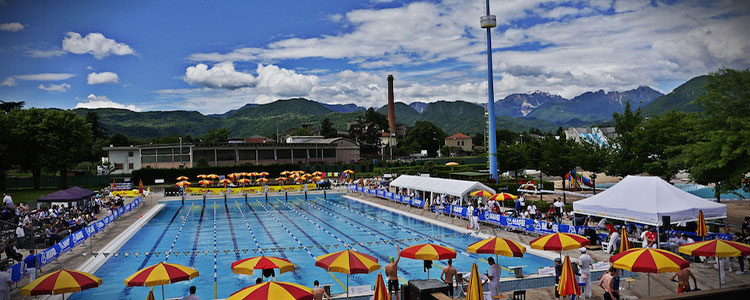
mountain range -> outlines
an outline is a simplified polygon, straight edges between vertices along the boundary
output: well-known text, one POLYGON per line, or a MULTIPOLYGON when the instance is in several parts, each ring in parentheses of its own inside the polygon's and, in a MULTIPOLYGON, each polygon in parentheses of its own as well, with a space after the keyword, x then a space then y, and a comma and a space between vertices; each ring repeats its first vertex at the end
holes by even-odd
MULTIPOLYGON (((328 118, 337 130, 346 131, 346 122, 364 113, 365 108, 354 104, 327 104, 302 98, 292 98, 261 104, 248 104, 221 114, 204 115, 196 111, 157 111, 137 112, 121 109, 106 108, 98 109, 74 109, 73 111, 82 116, 91 111, 98 113, 100 121, 110 134, 120 133, 139 138, 150 138, 174 134, 198 136, 206 133, 208 129, 224 127, 232 131, 231 137, 245 137, 257 134, 269 136, 277 132, 281 134, 304 125, 318 127, 323 118, 328 118)), ((625 101, 630 101, 634 109, 640 106, 646 115, 660 114, 670 110, 695 111, 699 108, 690 102, 704 92, 702 88, 706 82, 706 76, 699 76, 674 89, 671 93, 664 95, 648 87, 642 87, 622 92, 602 90, 584 93, 571 99, 539 91, 523 94, 513 94, 495 102, 496 128, 519 132, 534 128, 551 132, 559 127, 586 126, 611 123, 612 112, 622 112, 625 101)), ((433 103, 415 102, 409 104, 395 102, 396 121, 409 127, 422 120, 432 122, 449 134, 460 132, 471 135, 482 132, 486 126, 485 105, 464 101, 438 101, 433 103)), ((375 109, 383 115, 387 115, 387 106, 375 109)))

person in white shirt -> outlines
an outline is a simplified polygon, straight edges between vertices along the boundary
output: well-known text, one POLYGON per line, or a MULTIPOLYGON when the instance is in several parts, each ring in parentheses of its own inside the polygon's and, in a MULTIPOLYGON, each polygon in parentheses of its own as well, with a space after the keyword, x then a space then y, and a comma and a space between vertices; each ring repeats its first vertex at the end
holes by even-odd
POLYGON ((609 242, 607 246, 606 252, 608 253, 612 253, 616 251, 617 250, 619 235, 618 230, 616 230, 610 234, 610 237, 609 242))
POLYGON ((487 259, 490 266, 487 276, 490 280, 489 285, 489 290, 492 297, 498 295, 498 289, 500 281, 501 275, 501 270, 502 272, 501 266, 495 263, 494 258, 491 257, 487 259))
POLYGON ((6 271, 7 267, 6 268, 5 264, 0 264, 0 300, 10 300, 10 292, 12 284, 12 282, 10 274, 6 271))
POLYGON ((189 289, 190 295, 187 296, 182 299, 185 300, 200 300, 200 298, 199 297, 195 295, 196 291, 196 286, 190 286, 189 289))
POLYGON ((3 202, 9 210, 15 210, 15 206, 14 206, 12 198, 10 194, 3 193, 3 202))
POLYGON ((531 217, 536 219, 537 209, 536 205, 532 202, 527 208, 528 211, 531 217))
POLYGON ((648 242, 646 236, 645 236, 648 231, 649 230, 644 230, 643 232, 642 230, 640 237, 642 241, 642 248, 647 248, 648 242))
POLYGON ((523 210, 525 206, 525 199, 522 194, 519 198, 519 203, 521 210, 523 210))
POLYGON ((21 249, 25 248, 25 232, 23 227, 21 223, 19 223, 18 226, 15 231, 18 243, 18 244, 21 248, 21 249))
POLYGON ((592 298, 591 281, 591 274, 592 258, 586 253, 587 249, 584 247, 580 248, 581 255, 579 258, 579 263, 580 269, 581 279, 585 284, 585 292, 588 298, 592 298))

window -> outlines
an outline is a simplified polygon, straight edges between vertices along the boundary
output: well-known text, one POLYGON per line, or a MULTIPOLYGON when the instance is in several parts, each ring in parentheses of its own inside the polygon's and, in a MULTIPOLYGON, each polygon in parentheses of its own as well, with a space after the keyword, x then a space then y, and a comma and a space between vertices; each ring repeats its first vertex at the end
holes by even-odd
POLYGON ((129 163, 128 165, 128 169, 131 170, 135 169, 134 168, 134 167, 133 163, 129 163))
POLYGON ((128 157, 133 157, 133 151, 129 151, 128 153, 128 157))
POLYGON ((118 170, 122 170, 123 168, 123 164, 121 163, 116 163, 115 165, 115 169, 118 170))

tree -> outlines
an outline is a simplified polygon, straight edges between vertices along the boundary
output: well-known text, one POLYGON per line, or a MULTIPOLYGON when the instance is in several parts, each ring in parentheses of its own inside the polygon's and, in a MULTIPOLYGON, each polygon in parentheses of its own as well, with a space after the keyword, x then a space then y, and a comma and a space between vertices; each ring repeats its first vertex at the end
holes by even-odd
POLYGON ((13 141, 8 148, 15 158, 17 165, 23 170, 32 172, 32 181, 35 189, 40 188, 41 176, 41 172, 44 164, 39 160, 46 150, 46 142, 45 137, 49 134, 43 125, 43 121, 50 111, 34 108, 22 110, 14 110, 9 115, 14 125, 11 129, 10 133, 11 137, 8 141, 13 141))
POLYGON ((107 138, 107 132, 105 128, 100 124, 98 113, 91 111, 86 113, 85 120, 89 123, 91 127, 92 137, 95 139, 103 139, 107 138))
POLYGON ((227 142, 228 138, 231 133, 231 131, 225 128, 213 128, 208 130, 208 133, 200 137, 200 141, 207 143, 218 143, 227 142))
POLYGON ((705 88, 706 93, 697 98, 696 103, 705 110, 696 121, 694 129, 690 133, 690 141, 682 146, 683 154, 676 160, 682 163, 689 164, 691 177, 699 184, 714 184, 715 196, 720 202, 720 194, 740 188, 745 177, 750 170, 750 100, 750 73, 749 69, 741 70, 722 69, 709 75, 708 82, 705 88))
POLYGON ((128 137, 120 133, 117 133, 110 137, 110 141, 109 141, 111 145, 117 147, 130 145, 130 142, 128 137))
POLYGON ((417 121, 412 129, 408 132, 406 137, 401 143, 402 147, 411 153, 415 153, 423 150, 427 150, 429 156, 436 156, 444 142, 446 135, 441 129, 432 123, 427 121, 417 121))
POLYGON ((603 172, 610 163, 611 158, 610 153, 610 148, 596 144, 586 142, 575 144, 574 154, 575 152, 577 164, 584 170, 592 172, 591 176, 594 187, 594 194, 596 194, 596 187, 595 189, 597 174, 603 172))
POLYGON ((365 122, 368 126, 375 125, 378 129, 383 130, 388 130, 388 122, 387 117, 379 113, 371 106, 365 113, 365 122))
POLYGON ((324 118, 321 123, 321 129, 320 131, 321 135, 325 138, 332 138, 337 136, 337 129, 333 128, 332 124, 329 119, 330 118, 324 118))
POLYGON ((515 175, 515 178, 518 178, 518 170, 524 169, 527 165, 528 161, 527 154, 524 150, 520 145, 510 145, 505 143, 498 145, 497 153, 497 157, 498 167, 501 172, 514 171, 515 175))
MULTIPOLYGON (((540 143, 541 149, 541 161, 540 165, 541 171, 546 174, 561 177, 563 182, 563 189, 565 186, 565 175, 576 167, 575 146, 575 142, 571 140, 567 140, 563 132, 562 136, 554 136, 548 135, 543 138, 540 143)), ((563 194, 563 198, 564 204, 566 199, 565 194, 563 194)))
POLYGON ((60 171, 60 179, 59 188, 67 188, 67 172, 72 166, 85 159, 90 151, 93 138, 90 125, 84 118, 77 116, 73 111, 67 111, 47 110, 41 122, 41 126, 45 133, 42 137, 43 142, 42 145, 43 151, 38 160, 48 169, 60 171))
POLYGON ((681 146, 688 143, 691 130, 689 129, 694 123, 692 115, 681 112, 671 111, 665 114, 653 116, 643 122, 642 126, 636 129, 633 134, 638 145, 637 148, 643 154, 644 170, 651 175, 658 176, 669 182, 673 176, 681 170, 687 169, 687 165, 674 159, 682 153, 681 146))
POLYGON ((639 107, 635 112, 631 108, 630 101, 626 102, 623 114, 613 113, 613 118, 615 123, 615 127, 618 137, 614 140, 613 157, 612 162, 608 168, 607 173, 616 176, 620 176, 635 175, 644 172, 645 157, 643 150, 637 140, 635 132, 642 126, 643 118, 639 107))
POLYGON ((4 113, 0 113, 0 130, 0 190, 5 190, 6 179, 7 171, 12 168, 14 161, 16 161, 15 154, 12 150, 12 141, 14 140, 11 135, 11 128, 15 128, 17 126, 9 114, 4 113))
POLYGON ((305 128, 295 128, 290 134, 290 135, 295 136, 311 136, 312 134, 312 133, 309 129, 305 128))
POLYGON ((9 113, 13 110, 19 110, 25 105, 25 101, 15 102, 8 102, 0 100, 0 110, 4 111, 5 113, 9 113))

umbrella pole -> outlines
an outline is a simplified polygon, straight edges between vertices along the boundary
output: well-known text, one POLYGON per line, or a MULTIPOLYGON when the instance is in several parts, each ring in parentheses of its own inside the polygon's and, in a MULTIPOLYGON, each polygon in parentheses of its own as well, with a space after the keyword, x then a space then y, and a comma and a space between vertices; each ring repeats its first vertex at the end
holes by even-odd
POLYGON ((346 292, 347 296, 346 294, 346 299, 349 299, 349 289, 348 291, 349 285, 349 274, 347 274, 347 282, 346 286, 347 285, 346 292))
POLYGON ((163 300, 165 300, 164 285, 161 285, 162 291, 163 300))
POLYGON ((648 283, 648 295, 650 298, 650 273, 647 273, 648 283))

